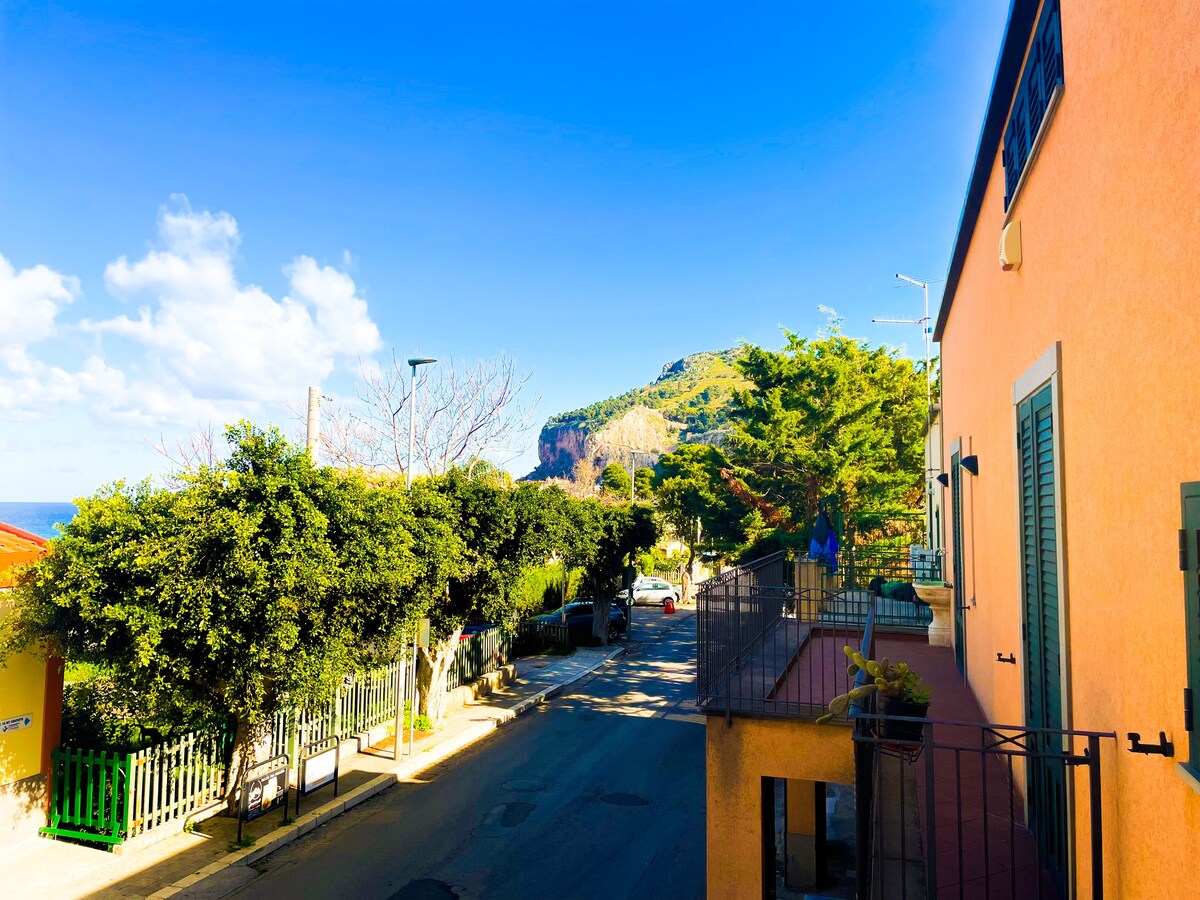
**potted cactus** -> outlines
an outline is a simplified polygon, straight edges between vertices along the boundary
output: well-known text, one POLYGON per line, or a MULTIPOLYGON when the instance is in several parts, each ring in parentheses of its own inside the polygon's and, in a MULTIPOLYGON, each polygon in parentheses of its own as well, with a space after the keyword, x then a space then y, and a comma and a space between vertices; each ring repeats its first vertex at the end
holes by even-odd
MULTIPOLYGON (((843 648, 850 662, 846 672, 854 678, 862 671, 868 675, 868 681, 829 701, 829 712, 817 720, 818 724, 823 724, 847 713, 851 702, 876 694, 883 698, 883 705, 879 712, 885 716, 926 717, 932 692, 918 674, 905 663, 890 664, 886 658, 878 661, 868 659, 851 647, 847 646, 843 648)), ((898 740, 920 740, 922 724, 914 722, 889 722, 885 720, 881 724, 882 737, 898 740)))

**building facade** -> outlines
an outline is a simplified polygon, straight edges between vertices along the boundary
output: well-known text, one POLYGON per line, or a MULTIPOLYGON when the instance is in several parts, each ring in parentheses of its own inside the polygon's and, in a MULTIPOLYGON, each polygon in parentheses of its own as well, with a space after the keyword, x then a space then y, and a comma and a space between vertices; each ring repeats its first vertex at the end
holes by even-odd
MULTIPOLYGON (((1191 710, 1200 686, 1200 465, 1200 396, 1191 388, 1200 366, 1195 350, 1200 221, 1200 4, 1192 0, 1014 0, 953 252, 934 338, 941 342, 943 445, 948 474, 947 543, 955 595, 955 659, 989 721, 1055 729, 1085 729, 1117 733, 1103 760, 1103 875, 1107 897, 1160 898, 1189 895, 1200 881, 1200 739, 1191 710)), ((1089 841, 1089 783, 1069 769, 1039 780, 1036 772, 1017 774, 1029 819, 1063 847, 1053 862, 1074 896, 1092 896, 1092 872, 1079 849, 1089 841)))

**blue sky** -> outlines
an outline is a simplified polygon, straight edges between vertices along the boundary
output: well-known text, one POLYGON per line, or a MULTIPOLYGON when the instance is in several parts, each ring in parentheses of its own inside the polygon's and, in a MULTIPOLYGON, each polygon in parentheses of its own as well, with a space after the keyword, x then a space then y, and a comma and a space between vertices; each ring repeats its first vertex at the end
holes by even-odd
MULTIPOLYGON (((781 325, 809 335, 824 321, 819 304, 837 308, 849 333, 923 353, 918 328, 872 326, 872 316, 920 316, 920 290, 894 287, 894 271, 938 279, 944 274, 1007 11, 1005 0, 839 4, 584 3, 544 2, 429 4, 6 4, 0 11, 0 452, 0 500, 67 500, 117 478, 136 480, 164 468, 147 443, 244 415, 295 430, 284 401, 303 404, 307 384, 319 379, 327 394, 352 394, 359 360, 414 353, 469 360, 507 353, 525 373, 539 426, 546 417, 649 382, 674 358, 748 341, 777 347, 781 325)), ((521 475, 536 464, 536 427, 512 470, 521 475)))

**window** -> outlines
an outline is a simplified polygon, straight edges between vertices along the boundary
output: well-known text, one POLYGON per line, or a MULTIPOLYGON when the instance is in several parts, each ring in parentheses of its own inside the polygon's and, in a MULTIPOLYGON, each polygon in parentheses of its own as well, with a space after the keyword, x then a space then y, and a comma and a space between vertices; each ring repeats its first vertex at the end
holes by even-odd
POLYGON ((1004 137, 1003 162, 1005 173, 1005 210, 1011 205, 1036 145, 1039 132, 1050 108, 1056 90, 1064 82, 1059 0, 1045 0, 1017 91, 1004 137))

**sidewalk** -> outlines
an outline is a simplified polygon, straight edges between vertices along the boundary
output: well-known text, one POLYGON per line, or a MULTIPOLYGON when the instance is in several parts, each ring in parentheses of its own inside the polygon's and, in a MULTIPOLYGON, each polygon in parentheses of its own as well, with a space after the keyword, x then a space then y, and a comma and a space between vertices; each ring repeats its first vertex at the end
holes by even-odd
MULTIPOLYGON (((249 864, 397 783, 410 778, 486 735, 546 698, 601 667, 608 660, 626 651, 625 644, 600 648, 580 648, 568 657, 540 656, 516 660, 516 681, 446 717, 434 733, 417 737, 412 754, 393 762, 390 737, 384 745, 355 752, 355 741, 343 742, 337 799, 329 786, 303 799, 301 816, 284 827, 281 812, 274 812, 244 826, 243 835, 255 838, 253 846, 239 850, 231 845, 236 839, 237 821, 220 815, 199 824, 194 832, 176 834, 138 852, 122 856, 63 841, 36 839, 0 852, 0 897, 129 900, 134 898, 182 896, 183 890, 207 878, 230 889, 239 881, 235 867, 249 864)), ((646 638, 666 627, 643 616, 643 630, 634 634, 635 641, 646 638)), ((187 891, 187 896, 201 896, 203 888, 187 891)), ((295 798, 293 793, 288 814, 294 815, 295 798)))

